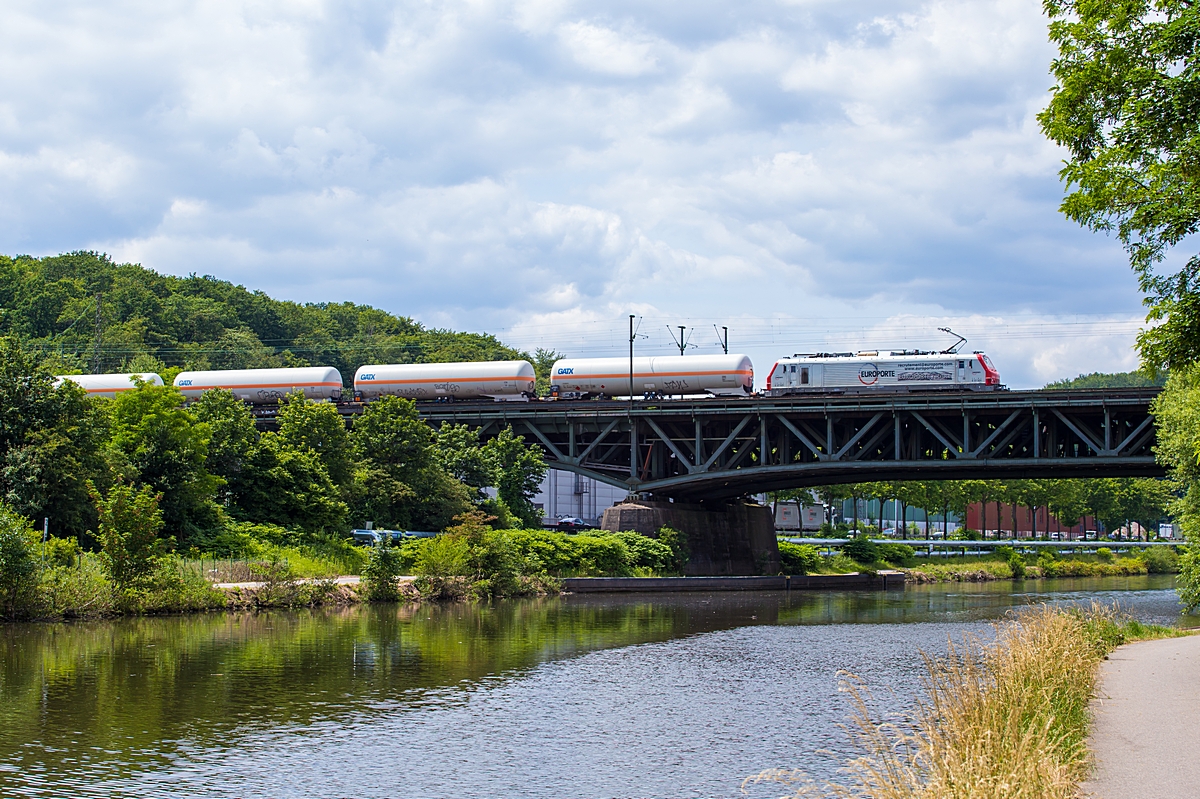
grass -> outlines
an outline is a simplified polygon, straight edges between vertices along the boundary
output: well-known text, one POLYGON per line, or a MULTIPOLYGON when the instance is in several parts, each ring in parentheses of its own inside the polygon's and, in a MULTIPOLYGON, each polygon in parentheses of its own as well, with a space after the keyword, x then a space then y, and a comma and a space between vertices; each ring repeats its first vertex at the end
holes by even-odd
POLYGON ((795 796, 888 799, 1068 799, 1075 796, 1090 767, 1087 738, 1090 719, 1088 705, 1094 693, 1100 662, 1117 646, 1128 641, 1182 635, 1179 630, 1120 619, 1114 610, 1094 605, 1088 611, 1064 610, 1045 605, 1020 613, 1013 621, 998 626, 996 642, 988 646, 969 638, 943 658, 925 657, 927 698, 919 702, 911 723, 894 724, 877 721, 870 711, 870 693, 860 679, 844 673, 842 687, 852 695, 855 708, 851 732, 863 755, 847 763, 845 783, 814 784, 797 771, 768 771, 751 778, 748 783, 774 782, 789 786, 795 796))

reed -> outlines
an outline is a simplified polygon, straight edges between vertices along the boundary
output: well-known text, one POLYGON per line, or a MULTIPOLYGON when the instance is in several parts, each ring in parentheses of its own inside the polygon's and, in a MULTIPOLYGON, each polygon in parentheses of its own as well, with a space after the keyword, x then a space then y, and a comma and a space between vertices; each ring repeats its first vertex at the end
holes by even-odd
POLYGON ((1084 612, 1043 606, 1022 612, 1014 620, 998 626, 996 640, 987 646, 972 638, 951 647, 946 658, 926 657, 926 698, 918 703, 914 716, 905 723, 887 723, 872 717, 869 689, 853 675, 843 674, 842 687, 852 696, 854 709, 850 731, 863 754, 846 765, 844 782, 816 784, 794 771, 769 771, 751 778, 750 783, 773 782, 787 785, 795 796, 888 799, 1051 799, 1075 797, 1090 766, 1087 739, 1090 700, 1094 692, 1100 662, 1114 648, 1128 640, 1180 634, 1173 629, 1122 621, 1114 609, 1095 606, 1084 612))

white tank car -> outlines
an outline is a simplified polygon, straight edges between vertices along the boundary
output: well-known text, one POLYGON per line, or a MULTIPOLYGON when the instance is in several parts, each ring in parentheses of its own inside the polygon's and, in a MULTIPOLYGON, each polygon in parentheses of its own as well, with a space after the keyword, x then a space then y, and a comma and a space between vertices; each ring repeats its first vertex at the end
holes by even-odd
POLYGON ((777 361, 768 376, 765 393, 769 396, 837 391, 848 392, 905 391, 940 389, 995 389, 1000 387, 1000 377, 987 355, 944 352, 864 351, 855 353, 800 354, 777 361))
MULTIPOLYGON (((637 357, 633 359, 633 391, 635 396, 647 394, 676 395, 712 394, 726 396, 746 396, 753 392, 753 367, 749 357, 741 354, 714 355, 637 357)), ((628 358, 600 358, 564 359, 556 362, 551 370, 552 396, 628 396, 630 384, 630 362, 628 358)))
POLYGON ((418 400, 452 399, 464 400, 489 398, 499 400, 524 400, 534 394, 536 377, 533 365, 523 360, 507 361, 364 365, 358 368, 355 376, 354 387, 356 394, 366 400, 391 395, 418 400))
POLYGON ((140 379, 151 385, 160 386, 164 385, 160 375, 153 373, 120 373, 118 374, 96 374, 62 375, 55 377, 56 384, 64 380, 68 380, 82 387, 89 396, 114 397, 118 392, 135 389, 134 377, 140 379))
POLYGON ((316 366, 312 367, 201 371, 182 372, 175 379, 174 383, 188 399, 197 399, 207 390, 218 388, 230 390, 239 399, 254 404, 272 404, 296 391, 301 391, 306 398, 313 400, 340 400, 343 388, 341 374, 333 367, 316 366))

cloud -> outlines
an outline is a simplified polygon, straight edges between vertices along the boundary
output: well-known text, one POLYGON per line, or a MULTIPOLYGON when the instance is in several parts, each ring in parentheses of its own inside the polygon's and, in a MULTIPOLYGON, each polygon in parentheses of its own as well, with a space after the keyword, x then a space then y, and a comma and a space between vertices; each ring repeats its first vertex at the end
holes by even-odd
POLYGON ((1139 309, 1136 285, 1115 242, 1078 229, 1058 215, 1060 152, 1041 137, 1034 117, 1046 101, 1051 50, 1037 0, 748 3, 675 6, 557 0, 404 4, 217 0, 100 10, 86 3, 10 3, 0 10, 11 45, 0 52, 0 229, 7 252, 55 253, 86 246, 166 272, 214 274, 302 302, 350 298, 439 325, 502 332, 518 345, 578 350, 579 330, 604 330, 587 349, 622 348, 625 315, 638 312, 659 327, 692 319, 742 330, 760 362, 801 348, 799 342, 886 338, 899 319, 926 338, 949 319, 1002 355, 1016 384, 1035 384, 1083 370, 1128 368, 1139 309), (1093 329, 1054 321, 1075 318, 1118 322, 1093 329), (989 336, 1000 328, 1030 330, 1026 338, 989 336))

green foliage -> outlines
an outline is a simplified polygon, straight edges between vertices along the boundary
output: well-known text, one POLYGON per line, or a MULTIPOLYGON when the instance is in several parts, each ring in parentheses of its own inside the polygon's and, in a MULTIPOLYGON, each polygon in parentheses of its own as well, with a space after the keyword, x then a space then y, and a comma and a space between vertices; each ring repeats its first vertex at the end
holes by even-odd
POLYGON ((814 572, 820 568, 822 560, 817 548, 811 545, 803 544, 797 544, 781 539, 778 543, 782 572, 789 575, 802 575, 814 572))
POLYGON ((1195 33, 1200 13, 1188 0, 1132 0, 1120 3, 1091 2, 1087 0, 1046 0, 1044 6, 1050 19, 1050 37, 1060 51, 1051 68, 1058 83, 1047 108, 1038 118, 1047 137, 1068 149, 1069 159, 1060 173, 1069 191, 1060 208, 1067 217, 1096 231, 1115 231, 1127 250, 1150 309, 1149 324, 1138 337, 1144 365, 1151 371, 1170 369, 1195 361, 1200 354, 1200 294, 1197 290, 1198 258, 1192 257, 1173 275, 1154 272, 1169 250, 1200 229, 1200 204, 1196 203, 1194 174, 1197 82, 1195 33))
POLYGON ((118 481, 104 496, 93 488, 93 496, 99 519, 99 535, 106 574, 119 591, 134 588, 151 574, 165 549, 159 534, 163 527, 163 514, 160 508, 160 497, 145 486, 135 488, 118 481))
POLYGON ((357 366, 366 363, 409 363, 501 360, 527 358, 526 354, 505 346, 492 336, 428 329, 409 318, 397 317, 374 308, 348 303, 300 304, 278 300, 213 277, 178 277, 161 275, 137 265, 115 264, 106 256, 90 252, 78 252, 44 258, 0 256, 0 301, 8 312, 0 316, 0 334, 16 335, 44 354, 61 352, 78 365, 73 371, 92 371, 89 362, 95 338, 95 294, 101 293, 102 346, 99 372, 135 371, 134 362, 196 369, 328 365, 337 367, 348 384, 357 366))
POLYGON ((881 560, 879 545, 867 538, 850 538, 841 548, 843 554, 861 564, 870 564, 881 560))
POLYGON ((630 553, 623 541, 610 535, 593 535, 582 534, 571 537, 576 552, 578 573, 582 575, 595 575, 620 576, 627 575, 632 565, 630 553))
POLYGON ((627 560, 629 567, 645 569, 655 573, 664 573, 670 571, 677 571, 675 552, 664 542, 633 531, 609 533, 607 537, 621 542, 628 552, 627 560))
POLYGON ((1047 384, 1044 388, 1048 390, 1065 389, 1090 389, 1123 388, 1161 386, 1165 383, 1166 375, 1147 376, 1145 373, 1136 371, 1120 373, 1092 373, 1085 375, 1081 374, 1075 378, 1059 380, 1047 384))
POLYGON ((290 448, 276 433, 264 433, 257 444, 250 450, 240 471, 230 482, 235 504, 230 512, 239 520, 278 525, 291 529, 303 530, 313 534, 344 531, 346 522, 347 508, 318 455, 311 450, 290 448))
POLYGON ((371 548, 362 575, 367 598, 374 601, 394 601, 400 598, 398 579, 403 573, 403 562, 400 550, 393 546, 390 536, 384 536, 378 545, 371 548))
POLYGON ((207 424, 198 422, 183 406, 183 397, 175 387, 143 384, 136 389, 122 392, 109 401, 111 431, 108 449, 115 473, 131 484, 147 487, 161 496, 160 506, 166 529, 183 543, 216 527, 220 523, 213 498, 221 480, 206 471, 210 430, 207 424))
POLYGON ((907 545, 888 542, 879 545, 879 555, 880 559, 892 564, 904 566, 911 565, 915 559, 915 551, 913 547, 907 545))
POLYGON ((196 420, 208 426, 210 436, 205 463, 206 471, 226 482, 219 495, 223 504, 227 506, 236 501, 234 488, 247 460, 259 437, 248 406, 236 398, 231 391, 220 389, 206 391, 188 408, 196 420))
POLYGON ((278 414, 278 439, 285 447, 298 451, 307 451, 315 455, 323 465, 334 486, 343 486, 349 482, 351 473, 350 440, 344 421, 333 404, 309 400, 300 392, 293 392, 281 402, 278 414))
POLYGON ((1024 559, 1016 550, 1011 547, 1005 546, 995 548, 995 555, 1002 558, 1011 571, 1011 576, 1015 579, 1020 579, 1026 576, 1026 567, 1024 559))
POLYGON ((108 421, 98 402, 87 398, 82 389, 68 380, 55 387, 53 378, 30 351, 11 338, 0 336, 0 497, 20 514, 33 519, 49 518, 52 532, 64 536, 85 536, 95 525, 95 515, 88 497, 87 480, 102 480, 106 468, 103 453, 108 421))
POLYGON ((37 563, 31 545, 34 534, 27 520, 0 502, 0 618, 9 618, 29 612, 35 599, 37 563))
POLYGON ((1176 573, 1180 570, 1179 565, 1179 558, 1176 552, 1171 547, 1150 547, 1141 553, 1140 558, 1145 564, 1148 572, 1153 574, 1158 573, 1176 573))
POLYGON ((45 562, 48 567, 69 567, 75 565, 82 553, 82 549, 77 538, 63 538, 51 536, 42 545, 45 562))
POLYGON ((671 571, 677 574, 683 574, 690 557, 690 549, 686 533, 667 526, 658 529, 658 540, 669 548, 672 553, 671 571))
POLYGON ((1114 561, 1114 555, 1112 550, 1106 547, 1099 547, 1096 552, 1097 557, 1101 562, 1110 563, 1114 561))
POLYGON ((495 469, 495 486, 499 496, 516 517, 527 527, 533 528, 541 525, 541 517, 531 500, 537 493, 547 470, 539 449, 525 445, 523 437, 515 435, 510 426, 501 431, 498 436, 489 441, 483 448, 495 469))

